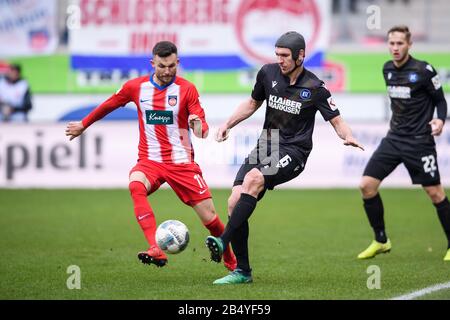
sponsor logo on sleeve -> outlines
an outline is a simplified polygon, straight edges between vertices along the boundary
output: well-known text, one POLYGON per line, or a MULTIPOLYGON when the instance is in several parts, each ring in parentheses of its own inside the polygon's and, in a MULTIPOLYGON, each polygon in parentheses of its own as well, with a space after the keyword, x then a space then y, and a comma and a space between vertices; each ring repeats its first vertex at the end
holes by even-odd
POLYGON ((432 78, 431 79, 433 85, 435 89, 436 90, 440 89, 442 85, 441 84, 440 80, 439 75, 437 75, 432 78))
POLYGON ((328 101, 328 105, 329 105, 332 111, 334 111, 338 108, 337 107, 332 97, 330 97, 326 100, 328 101))

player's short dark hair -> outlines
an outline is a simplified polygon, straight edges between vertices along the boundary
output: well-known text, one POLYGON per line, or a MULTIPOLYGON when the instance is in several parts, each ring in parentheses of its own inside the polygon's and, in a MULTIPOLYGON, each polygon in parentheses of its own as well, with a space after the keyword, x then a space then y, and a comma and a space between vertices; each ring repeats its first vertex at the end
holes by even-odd
POLYGON ((15 70, 16 71, 20 74, 21 74, 21 65, 17 64, 13 63, 15 64, 10 64, 9 67, 11 70, 15 70))
POLYGON ((159 41, 154 47, 152 52, 154 56, 158 56, 163 58, 166 57, 170 56, 172 54, 177 54, 177 48, 174 43, 173 43, 169 41, 159 41))
POLYGON ((400 32, 405 34, 405 37, 408 43, 410 42, 411 38, 411 33, 408 27, 409 26, 403 25, 395 25, 397 26, 393 26, 387 33, 388 37, 390 33, 396 32, 400 32))

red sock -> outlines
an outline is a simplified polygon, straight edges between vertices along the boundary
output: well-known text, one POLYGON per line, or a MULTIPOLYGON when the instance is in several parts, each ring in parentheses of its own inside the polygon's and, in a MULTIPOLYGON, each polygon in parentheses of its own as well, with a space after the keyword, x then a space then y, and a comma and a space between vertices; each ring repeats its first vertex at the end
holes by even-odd
POLYGON ((145 186, 142 182, 132 181, 129 185, 130 192, 133 202, 134 206, 134 210, 136 218, 144 234, 146 239, 150 246, 156 245, 155 235, 156 229, 156 222, 154 214, 147 199, 147 190, 145 186))
MULTIPOLYGON (((209 223, 205 224, 205 227, 209 230, 211 235, 215 237, 220 237, 224 231, 224 225, 220 219, 218 215, 216 215, 209 223)), ((234 259, 230 246, 228 245, 224 252, 224 259, 225 261, 229 261, 234 259)))
POLYGON ((224 230, 224 225, 221 221, 218 215, 215 215, 215 216, 211 221, 206 224, 204 224, 207 229, 209 230, 211 235, 215 237, 220 237, 222 234, 224 230))

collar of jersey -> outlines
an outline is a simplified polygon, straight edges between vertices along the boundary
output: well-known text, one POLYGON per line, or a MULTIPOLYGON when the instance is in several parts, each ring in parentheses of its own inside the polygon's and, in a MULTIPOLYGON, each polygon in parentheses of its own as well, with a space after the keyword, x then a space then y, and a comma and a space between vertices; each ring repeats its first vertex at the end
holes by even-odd
POLYGON ((170 86, 175 80, 176 76, 174 76, 171 82, 166 85, 162 86, 159 85, 155 82, 153 80, 154 72, 152 75, 151 73, 150 79, 149 79, 152 84, 158 89, 161 90, 163 90, 170 86))
MULTIPOLYGON (((301 80, 304 76, 306 72, 306 68, 304 67, 302 71, 298 76, 296 80, 295 84, 291 85, 294 86, 299 84, 301 80)), ((282 74, 282 76, 285 80, 287 82, 288 86, 291 86, 290 82, 290 78, 289 77, 282 74)), ((281 69, 279 72, 281 73, 281 69)))
POLYGON ((396 70, 402 70, 410 64, 412 60, 413 59, 411 55, 409 55, 408 60, 400 67, 396 67, 394 63, 393 65, 396 70))

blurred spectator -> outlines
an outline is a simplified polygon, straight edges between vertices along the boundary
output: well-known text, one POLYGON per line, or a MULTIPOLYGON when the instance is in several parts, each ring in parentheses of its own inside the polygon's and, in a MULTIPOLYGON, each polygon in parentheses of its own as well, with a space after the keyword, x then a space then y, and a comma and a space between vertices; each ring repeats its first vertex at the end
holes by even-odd
POLYGON ((4 78, 0 78, 0 119, 5 122, 16 121, 28 122, 28 113, 32 107, 30 88, 28 82, 21 77, 21 66, 16 64, 11 64, 4 78))

